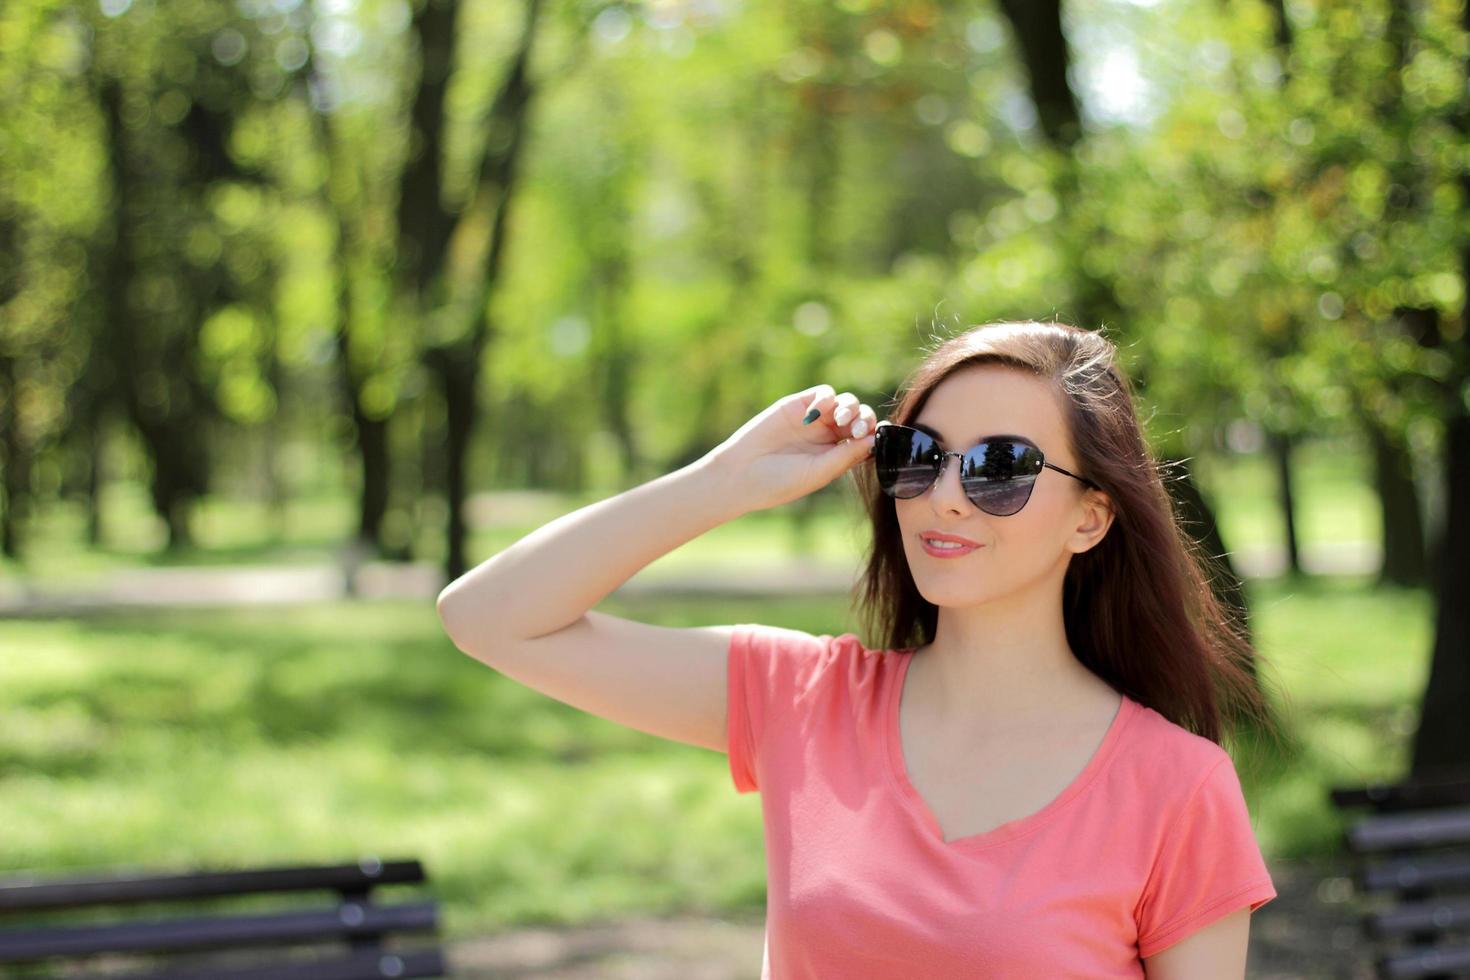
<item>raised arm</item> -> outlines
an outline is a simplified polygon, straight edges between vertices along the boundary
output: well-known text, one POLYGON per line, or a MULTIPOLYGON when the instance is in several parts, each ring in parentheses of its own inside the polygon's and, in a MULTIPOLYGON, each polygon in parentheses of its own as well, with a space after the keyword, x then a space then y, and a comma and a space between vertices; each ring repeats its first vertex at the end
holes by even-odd
POLYGON ((827 384, 779 399, 700 460, 637 487, 563 515, 512 544, 447 585, 436 600, 441 623, 457 648, 508 676, 558 700, 648 733, 724 751, 725 662, 730 626, 675 628, 651 626, 593 611, 594 606, 649 563, 708 530, 745 513, 779 505, 822 487, 867 457, 875 419, 849 392, 839 396, 827 384), (850 429, 861 420, 866 423, 865 437, 849 438, 850 429), (846 407, 850 416, 840 426, 832 420, 835 410, 846 407), (800 421, 812 406, 821 414, 811 425, 800 421))
POLYGON ((438 597, 437 608, 447 632, 465 652, 493 654, 494 648, 549 634, 570 625, 646 565, 709 530, 743 513, 742 502, 707 457, 619 494, 572 511, 535 530, 449 584, 438 597))

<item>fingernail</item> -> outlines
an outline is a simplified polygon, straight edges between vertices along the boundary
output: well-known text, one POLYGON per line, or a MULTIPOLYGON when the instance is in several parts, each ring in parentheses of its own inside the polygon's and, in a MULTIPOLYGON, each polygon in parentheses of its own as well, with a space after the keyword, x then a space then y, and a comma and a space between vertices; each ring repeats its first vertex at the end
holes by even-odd
POLYGON ((806 415, 803 420, 803 424, 809 424, 820 416, 820 410, 814 406, 806 415))
POLYGON ((850 431, 853 437, 862 437, 867 431, 867 424, 866 420, 860 420, 853 425, 850 431))

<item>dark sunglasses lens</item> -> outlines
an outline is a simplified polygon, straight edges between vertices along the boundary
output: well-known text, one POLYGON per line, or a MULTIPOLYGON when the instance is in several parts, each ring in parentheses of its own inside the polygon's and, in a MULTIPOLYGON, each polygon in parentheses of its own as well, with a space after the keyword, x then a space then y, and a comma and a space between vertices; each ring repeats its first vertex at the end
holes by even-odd
POLYGON ((906 499, 921 495, 934 481, 937 470, 934 441, 926 435, 916 430, 884 425, 878 428, 874 445, 875 474, 881 490, 891 496, 906 499))
MULTIPOLYGON (((961 464, 961 485, 968 498, 980 509, 995 516, 1008 516, 1019 511, 1028 501, 1045 458, 1037 448, 1025 443, 995 440, 978 446, 968 453, 961 464)), ((880 488, 891 497, 907 499, 921 495, 934 483, 939 467, 939 458, 934 440, 922 432, 898 426, 882 426, 877 431, 874 448, 875 472, 880 488)))
POLYGON ((977 507, 994 516, 1008 516, 1017 512, 1027 503, 1044 458, 1038 449, 1024 443, 999 441, 982 444, 965 456, 961 472, 961 484, 967 496, 977 507))

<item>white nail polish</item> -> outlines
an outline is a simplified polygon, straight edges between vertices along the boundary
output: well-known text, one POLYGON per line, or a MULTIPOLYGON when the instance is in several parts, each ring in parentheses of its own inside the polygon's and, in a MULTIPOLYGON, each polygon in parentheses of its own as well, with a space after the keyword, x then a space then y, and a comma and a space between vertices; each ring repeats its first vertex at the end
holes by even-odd
POLYGON ((854 438, 859 438, 865 435, 867 431, 867 425, 866 420, 860 420, 854 424, 851 430, 851 436, 854 438))
POLYGON ((851 409, 848 407, 844 407, 837 410, 834 414, 834 423, 838 425, 846 424, 851 414, 851 409))

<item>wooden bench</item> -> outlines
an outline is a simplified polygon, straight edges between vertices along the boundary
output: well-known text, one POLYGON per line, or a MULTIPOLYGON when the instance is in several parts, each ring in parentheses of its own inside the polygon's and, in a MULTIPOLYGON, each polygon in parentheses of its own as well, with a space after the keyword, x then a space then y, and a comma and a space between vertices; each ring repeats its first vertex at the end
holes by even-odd
POLYGON ((1382 978, 1449 978, 1470 976, 1470 769, 1437 777, 1330 790, 1333 804, 1342 809, 1367 809, 1367 815, 1356 818, 1345 828, 1343 844, 1355 861, 1352 878, 1356 893, 1368 897, 1373 906, 1359 920, 1365 937, 1373 947, 1376 975, 1382 978))
POLYGON ((69 969, 65 975, 158 980, 356 980, 360 978, 445 977, 445 963, 437 942, 437 902, 429 900, 394 904, 375 903, 374 889, 389 884, 425 882, 425 871, 418 860, 387 861, 367 857, 355 864, 157 873, 113 870, 102 875, 46 878, 19 876, 0 877, 0 976, 52 976, 50 972, 6 973, 7 969, 27 971, 69 969), (319 890, 336 893, 333 902, 282 908, 277 900, 270 911, 260 911, 263 894, 319 890), (185 903, 186 915, 160 915, 151 903, 185 903), (148 914, 118 921, 114 905, 148 909, 148 914), (403 934, 423 934, 431 943, 406 946, 398 941, 403 934), (76 973, 76 967, 108 967, 108 972, 76 973), (210 912, 195 911, 199 902, 216 900, 210 912), (219 900, 233 898, 235 908, 221 910, 219 900))

